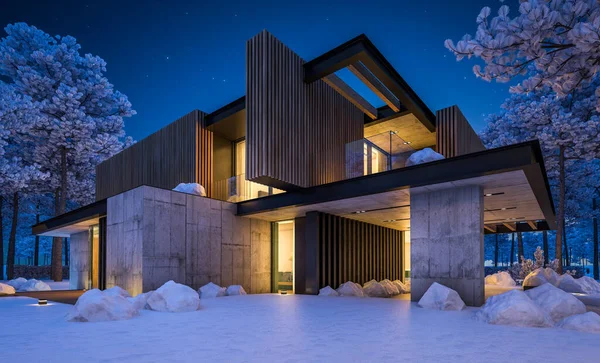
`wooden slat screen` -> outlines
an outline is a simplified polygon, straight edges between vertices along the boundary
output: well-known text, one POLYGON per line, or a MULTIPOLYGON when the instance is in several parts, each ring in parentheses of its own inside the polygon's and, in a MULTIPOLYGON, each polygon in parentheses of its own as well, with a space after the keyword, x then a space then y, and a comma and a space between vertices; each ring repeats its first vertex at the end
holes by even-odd
POLYGON ((195 110, 103 162, 96 167, 96 200, 103 199, 142 185, 147 185, 162 188, 171 189, 181 182, 198 182, 204 186, 209 197, 212 191, 212 145, 213 137, 211 132, 203 128, 203 120, 205 115, 202 111, 195 110))
POLYGON ((458 156, 484 150, 486 149, 480 139, 460 110, 457 106, 452 106, 436 111, 436 123, 437 151, 447 158, 458 156))
POLYGON ((246 139, 247 144, 246 173, 248 179, 264 183, 273 182, 302 187, 307 187, 340 180, 345 177, 345 144, 363 138, 364 113, 321 80, 308 84, 304 83, 304 60, 269 33, 264 31, 247 41, 246 54, 247 61, 246 86, 247 114, 246 125, 247 134, 246 139))
POLYGON ((334 288, 347 281, 351 281, 362 284, 373 279, 380 281, 386 278, 392 280, 398 279, 403 280, 403 236, 401 231, 396 230, 346 218, 319 212, 319 229, 320 233, 319 244, 319 284, 320 288, 327 286, 334 288))

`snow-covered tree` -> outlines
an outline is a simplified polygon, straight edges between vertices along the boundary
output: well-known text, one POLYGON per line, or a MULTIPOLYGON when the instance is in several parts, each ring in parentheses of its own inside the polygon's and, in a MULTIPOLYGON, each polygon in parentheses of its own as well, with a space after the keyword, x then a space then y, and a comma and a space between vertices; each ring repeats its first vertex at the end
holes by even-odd
POLYGON ((557 213, 558 227, 556 238, 556 258, 561 262, 567 193, 567 184, 578 187, 572 189, 571 196, 582 192, 582 183, 590 181, 569 170, 575 170, 583 163, 589 163, 600 156, 600 116, 594 106, 596 89, 600 83, 596 79, 593 83, 564 98, 558 99, 552 90, 545 88, 526 94, 514 94, 502 105, 503 111, 490 117, 488 124, 481 134, 482 140, 488 147, 495 147, 536 138, 540 141, 552 186, 558 201, 558 209, 557 213))
MULTIPOLYGON (((33 153, 42 170, 50 175, 47 185, 57 200, 55 215, 65 213, 68 197, 80 199, 81 195, 73 195, 71 187, 86 188, 86 197, 93 197, 92 182, 94 178, 94 167, 102 160, 115 154, 132 141, 125 137, 123 118, 135 114, 127 97, 115 89, 105 76, 106 64, 101 57, 80 53, 81 47, 72 36, 52 36, 32 26, 22 23, 8 25, 5 29, 7 36, 0 40, 0 74, 10 80, 18 92, 29 97, 39 112, 35 123, 30 129, 28 134, 35 149, 33 153)), ((52 264, 52 278, 58 281, 62 279, 62 240, 58 237, 53 241, 52 264)))
MULTIPOLYGON (((484 61, 485 66, 475 65, 473 69, 476 75, 489 81, 494 79, 501 82, 505 82, 518 76, 526 76, 519 85, 511 88, 514 92, 525 93, 544 87, 550 87, 559 97, 563 97, 582 87, 589 87, 600 66, 600 3, 596 0, 531 0, 520 2, 519 13, 511 18, 509 14, 509 6, 503 5, 499 8, 498 15, 490 19, 491 9, 485 6, 477 18, 477 30, 474 36, 467 34, 455 44, 449 38, 444 45, 455 54, 458 60, 468 57, 477 57, 484 61)), ((600 89, 596 83, 594 105, 600 109, 600 89)))
MULTIPOLYGON (((0 81, 0 210, 1 211, 6 197, 10 200, 13 212, 9 240, 7 258, 7 278, 13 279, 16 246, 16 238, 19 216, 19 202, 21 195, 31 184, 45 179, 48 175, 40 171, 40 166, 32 161, 30 150, 31 146, 23 136, 27 134, 31 126, 37 119, 37 109, 29 97, 17 94, 14 86, 0 81)), ((0 231, 3 229, 2 223, 3 217, 0 211, 0 231)), ((0 255, 3 256, 3 244, 0 242, 0 255)), ((0 232, 0 241, 4 242, 2 232, 0 232)), ((0 266, 4 265, 1 257, 0 257, 0 266)))

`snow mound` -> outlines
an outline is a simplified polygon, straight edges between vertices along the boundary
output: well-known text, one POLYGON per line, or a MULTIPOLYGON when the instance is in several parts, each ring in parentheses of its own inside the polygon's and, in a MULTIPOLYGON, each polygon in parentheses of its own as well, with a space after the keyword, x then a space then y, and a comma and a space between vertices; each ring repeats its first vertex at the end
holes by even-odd
POLYGON ((404 284, 406 288, 405 294, 406 293, 410 293, 411 291, 411 281, 409 280, 404 283, 404 284))
POLYGON ((46 283, 35 279, 31 279, 26 281, 26 283, 22 284, 18 290, 19 291, 49 291, 51 290, 50 286, 46 283))
POLYGON ((338 292, 340 296, 355 296, 362 297, 365 295, 363 291, 363 289, 360 285, 350 281, 347 282, 342 284, 341 284, 336 291, 338 292))
POLYGON ((582 314, 586 312, 585 305, 574 296, 548 283, 544 284, 544 285, 525 291, 525 294, 532 300, 555 322, 562 320, 566 317, 578 314, 582 314))
POLYGON ((0 284, 0 295, 14 295, 15 293, 15 288, 12 286, 7 284, 1 283, 0 284))
POLYGON ((243 295, 247 295, 246 291, 244 289, 241 285, 230 285, 226 290, 227 297, 228 296, 243 295))
POLYGON ((531 287, 540 286, 546 283, 549 283, 555 286, 559 284, 560 276, 555 271, 550 268, 538 268, 526 276, 523 283, 523 286, 531 287))
POLYGON ((505 293, 490 297, 477 313, 476 316, 479 320, 492 324, 532 327, 543 327, 552 326, 552 321, 537 304, 526 295, 523 291, 517 290, 512 290, 505 293))
POLYGON ((133 305, 136 310, 141 310, 143 309, 148 310, 152 310, 151 309, 148 303, 148 298, 152 295, 153 291, 148 292, 136 295, 138 296, 132 297, 128 297, 126 298, 129 302, 133 304, 133 305))
POLYGON ((138 315, 139 313, 132 303, 122 296, 106 294, 102 290, 94 289, 86 292, 80 296, 75 305, 67 316, 67 321, 78 322, 94 322, 105 321, 124 320, 132 318, 138 315))
POLYGON ((566 292, 571 293, 583 293, 582 287, 579 282, 575 280, 572 276, 568 274, 565 274, 560 277, 558 285, 558 288, 566 292))
POLYGON ((425 148, 412 154, 407 160, 405 164, 406 167, 413 165, 421 164, 444 159, 444 156, 436 152, 430 148, 425 148))
POLYGON ((394 296, 400 294, 400 291, 398 287, 388 279, 385 279, 379 282, 381 283, 379 284, 383 285, 387 292, 392 296, 394 296))
POLYGON ((118 286, 115 286, 104 290, 104 294, 111 296, 121 296, 125 298, 131 298, 131 295, 127 291, 122 288, 118 286))
POLYGON ((7 282, 5 283, 13 287, 16 291, 20 290, 22 286, 26 283, 27 283, 27 279, 20 277, 18 277, 18 278, 10 280, 7 282))
POLYGON ((206 196, 205 188, 201 185, 197 183, 180 183, 180 184, 176 186, 173 190, 174 191, 182 192, 183 193, 201 196, 206 196))
POLYGON ((209 282, 209 283, 201 287, 198 291, 198 293, 201 299, 208 298, 212 298, 226 296, 227 290, 227 289, 228 288, 222 287, 211 282, 209 282))
POLYGON ((398 289, 400 294, 406 293, 410 291, 410 288, 401 281, 399 280, 395 280, 392 282, 398 289))
POLYGON ((494 285, 504 287, 512 287, 516 286, 516 283, 507 271, 501 271, 494 274, 486 276, 485 279, 485 284, 490 285, 494 285))
POLYGON ((596 294, 600 293, 600 283, 592 278, 588 276, 584 276, 575 280, 581 287, 582 292, 586 294, 596 294))
POLYGON ((363 289, 364 295, 371 297, 377 297, 386 298, 391 296, 383 285, 375 280, 368 281, 370 282, 365 283, 363 289))
POLYGON ((339 296, 340 294, 335 290, 329 286, 327 286, 325 287, 320 289, 319 292, 318 296, 339 296))
POLYGON ((557 326, 566 329, 573 330, 582 332, 595 333, 600 333, 600 316, 593 312, 587 312, 587 313, 576 315, 571 316, 564 319, 557 324, 557 326))
POLYGON ((198 294, 194 289, 182 284, 176 283, 172 280, 170 280, 157 289, 148 297, 147 302, 151 310, 165 312, 188 312, 198 310, 200 306, 200 300, 198 294))
POLYGON ((438 283, 434 282, 428 289, 419 301, 418 305, 424 308, 440 310, 464 310, 465 304, 456 291, 438 283))

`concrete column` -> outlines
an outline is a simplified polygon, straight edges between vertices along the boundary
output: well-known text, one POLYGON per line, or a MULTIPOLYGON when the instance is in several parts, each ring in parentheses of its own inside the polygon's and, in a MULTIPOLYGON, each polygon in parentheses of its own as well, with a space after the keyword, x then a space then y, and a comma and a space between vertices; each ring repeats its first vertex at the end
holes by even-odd
POLYGON ((69 286, 70 289, 83 289, 88 288, 89 275, 90 269, 90 251, 89 234, 87 230, 83 232, 75 233, 70 236, 69 286))
POLYGON ((484 209, 482 188, 478 186, 463 186, 437 190, 427 189, 411 190, 411 300, 418 301, 433 282, 437 282, 457 291, 466 304, 472 306, 481 306, 484 302, 484 260, 483 237, 483 215, 484 209))

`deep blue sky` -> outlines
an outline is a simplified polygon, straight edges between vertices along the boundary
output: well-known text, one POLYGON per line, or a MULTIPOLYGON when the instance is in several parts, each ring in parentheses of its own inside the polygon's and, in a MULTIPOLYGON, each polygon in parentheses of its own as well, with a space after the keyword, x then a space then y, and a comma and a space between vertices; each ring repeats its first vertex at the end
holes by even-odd
MULTIPOLYGON (((0 24, 2 28, 8 23, 24 21, 52 34, 71 35, 77 38, 84 52, 102 56, 108 63, 108 77, 115 87, 128 96, 138 114, 125 122, 128 134, 139 140, 193 109, 211 112, 243 95, 245 86, 245 41, 263 29, 267 29, 302 57, 309 60, 361 33, 366 34, 433 111, 457 103, 478 132, 484 125, 484 114, 497 112, 501 103, 508 95, 508 85, 483 82, 472 74, 473 61, 457 62, 442 44, 447 37, 457 40, 466 32, 474 33, 476 17, 483 6, 491 6, 494 14, 502 4, 500 0, 330 1, 179 1, 175 0, 119 1, 3 0, 0 16, 0 24)), ((517 0, 506 0, 513 13, 517 11, 517 0)), ((377 106, 383 104, 377 99, 365 94, 377 106)))

